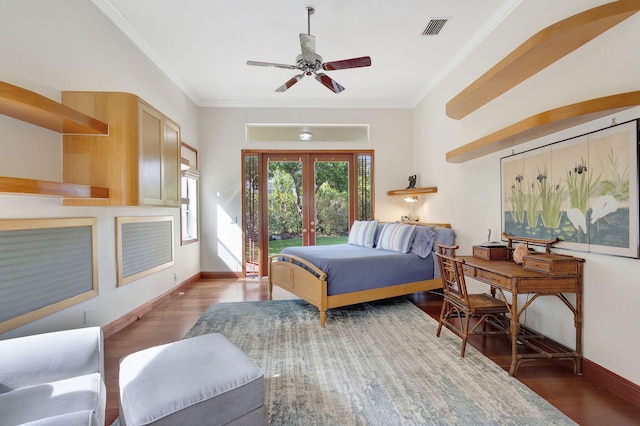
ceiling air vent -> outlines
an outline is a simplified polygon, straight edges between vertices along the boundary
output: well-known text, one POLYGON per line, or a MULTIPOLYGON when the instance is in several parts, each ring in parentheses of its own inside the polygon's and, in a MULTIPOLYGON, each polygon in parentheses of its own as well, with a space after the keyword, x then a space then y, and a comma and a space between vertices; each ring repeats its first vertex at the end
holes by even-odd
POLYGON ((422 33, 422 35, 429 36, 438 35, 441 30, 445 24, 448 20, 448 18, 432 18, 428 23, 426 27, 422 33))

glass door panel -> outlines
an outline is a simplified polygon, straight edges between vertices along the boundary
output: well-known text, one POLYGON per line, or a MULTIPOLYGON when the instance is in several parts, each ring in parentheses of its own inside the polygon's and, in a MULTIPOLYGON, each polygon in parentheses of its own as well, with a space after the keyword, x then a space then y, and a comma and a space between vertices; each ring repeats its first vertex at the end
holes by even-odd
MULTIPOLYGON (((285 156, 269 156, 267 163, 267 190, 268 198, 267 202, 268 218, 268 255, 277 254, 283 247, 305 245, 303 239, 303 166, 302 159, 290 159, 285 156)), ((304 234, 309 230, 304 227, 304 234)))
POLYGON ((347 243, 350 221, 350 204, 349 200, 350 176, 349 160, 348 156, 339 161, 340 156, 319 156, 314 156, 314 223, 311 224, 315 238, 315 245, 326 245, 347 243))

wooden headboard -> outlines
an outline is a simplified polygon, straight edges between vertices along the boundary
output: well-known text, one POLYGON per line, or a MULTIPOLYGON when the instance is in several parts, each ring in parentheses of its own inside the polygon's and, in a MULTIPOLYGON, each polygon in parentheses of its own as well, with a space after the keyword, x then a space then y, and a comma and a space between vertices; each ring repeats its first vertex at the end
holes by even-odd
POLYGON ((437 226, 447 228, 451 228, 451 224, 447 223, 429 223, 425 222, 407 221, 402 221, 401 223, 407 224, 411 224, 421 226, 437 226))

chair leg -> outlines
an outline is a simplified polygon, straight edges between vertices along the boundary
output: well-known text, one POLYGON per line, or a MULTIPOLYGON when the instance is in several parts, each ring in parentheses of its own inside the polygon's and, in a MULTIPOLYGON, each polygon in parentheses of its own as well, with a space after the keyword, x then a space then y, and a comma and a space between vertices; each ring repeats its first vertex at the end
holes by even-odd
POLYGON ((466 348, 467 341, 469 333, 469 327, 471 316, 468 312, 465 312, 465 317, 463 321, 460 317, 460 322, 462 334, 462 345, 460 355, 462 357, 464 357, 466 348))
POLYGON ((438 337, 440 337, 441 331, 445 318, 447 314, 447 308, 448 304, 446 300, 444 300, 442 306, 439 321, 439 323, 436 335, 438 337))

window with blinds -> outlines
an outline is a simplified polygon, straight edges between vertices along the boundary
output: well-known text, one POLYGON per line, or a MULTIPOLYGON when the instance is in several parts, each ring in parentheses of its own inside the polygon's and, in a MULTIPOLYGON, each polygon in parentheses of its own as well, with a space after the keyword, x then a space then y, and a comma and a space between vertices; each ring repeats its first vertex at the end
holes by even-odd
POLYGON ((117 273, 118 286, 137 280, 174 264, 173 223, 173 216, 151 216, 147 217, 116 217, 117 273))
POLYGON ((66 218, 56 219, 0 220, 0 333, 28 323, 66 308, 98 295, 96 218, 66 218))

